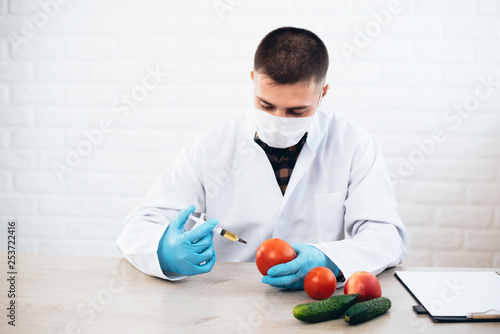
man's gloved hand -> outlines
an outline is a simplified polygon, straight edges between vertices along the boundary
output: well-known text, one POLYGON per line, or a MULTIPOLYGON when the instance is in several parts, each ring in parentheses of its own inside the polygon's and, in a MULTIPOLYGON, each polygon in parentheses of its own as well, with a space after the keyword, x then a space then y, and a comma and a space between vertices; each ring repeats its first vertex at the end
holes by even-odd
POLYGON ((276 265, 270 268, 267 275, 262 277, 262 282, 278 288, 295 289, 303 289, 303 284, 305 276, 311 269, 320 266, 328 267, 337 276, 339 271, 338 267, 322 252, 313 246, 305 244, 293 244, 291 245, 295 250, 298 256, 293 260, 286 263, 276 265))
POLYGON ((209 220, 194 229, 190 231, 184 231, 183 227, 189 217, 195 210, 195 206, 192 205, 181 212, 169 225, 165 231, 160 241, 157 252, 160 265, 162 270, 188 276, 206 273, 212 269, 215 263, 215 254, 213 240, 214 232, 212 231, 218 223, 218 220, 214 219, 209 220))

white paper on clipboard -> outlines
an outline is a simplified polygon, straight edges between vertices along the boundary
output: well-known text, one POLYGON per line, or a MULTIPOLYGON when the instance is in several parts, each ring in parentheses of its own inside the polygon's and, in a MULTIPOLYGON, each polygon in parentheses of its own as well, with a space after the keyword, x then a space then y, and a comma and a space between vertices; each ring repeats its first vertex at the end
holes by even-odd
POLYGON ((486 312, 496 314, 500 314, 500 275, 493 271, 489 272, 469 272, 426 272, 396 271, 397 276, 433 318, 437 320, 441 317, 446 318, 466 318, 472 314, 478 314, 486 312))

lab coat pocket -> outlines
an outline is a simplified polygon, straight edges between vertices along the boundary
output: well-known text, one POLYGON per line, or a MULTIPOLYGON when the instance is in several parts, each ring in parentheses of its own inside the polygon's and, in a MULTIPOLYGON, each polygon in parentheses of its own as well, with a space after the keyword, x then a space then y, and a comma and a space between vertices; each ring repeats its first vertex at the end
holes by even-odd
POLYGON ((344 239, 344 217, 345 209, 344 204, 346 197, 347 191, 340 191, 342 192, 328 193, 314 193, 316 213, 316 221, 318 229, 318 234, 319 242, 323 242, 344 239))

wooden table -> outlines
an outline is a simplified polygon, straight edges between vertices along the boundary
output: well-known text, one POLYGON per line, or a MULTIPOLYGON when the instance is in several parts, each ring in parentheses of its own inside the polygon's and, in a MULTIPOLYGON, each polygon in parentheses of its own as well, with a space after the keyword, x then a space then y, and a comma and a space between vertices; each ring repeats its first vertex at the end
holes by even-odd
MULTIPOLYGON (((399 267, 387 270, 379 276, 384 296, 392 300, 393 306, 389 312, 382 316, 360 325, 350 326, 341 319, 315 324, 302 323, 293 317, 292 310, 296 304, 312 301, 303 291, 288 291, 277 289, 261 283, 261 276, 253 263, 217 263, 210 273, 172 282, 148 276, 137 270, 124 259, 45 255, 17 254, 16 277, 16 327, 9 326, 7 316, 9 282, 5 278, 7 271, 7 253, 0 253, 0 267, 2 271, 0 333, 312 333, 399 333, 500 333, 500 323, 433 323, 428 316, 415 314, 411 308, 415 301, 393 274, 395 270, 422 270, 422 268, 411 268, 399 267)), ((443 268, 428 268, 425 270, 440 270, 443 268)), ((335 294, 341 294, 343 289, 338 289, 335 294)))

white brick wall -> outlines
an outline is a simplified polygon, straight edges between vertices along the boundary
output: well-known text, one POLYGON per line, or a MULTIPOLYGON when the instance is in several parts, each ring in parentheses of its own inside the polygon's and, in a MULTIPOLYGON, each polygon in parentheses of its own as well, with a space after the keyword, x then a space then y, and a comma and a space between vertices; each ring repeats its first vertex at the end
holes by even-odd
MULTIPOLYGON (((250 104, 252 87, 249 77, 256 45, 267 32, 281 25, 292 25, 313 29, 327 44, 332 59, 328 81, 332 87, 322 107, 359 123, 378 137, 383 148, 387 164, 393 178, 401 215, 410 232, 411 244, 405 265, 500 267, 500 85, 480 86, 491 75, 494 82, 500 82, 500 2, 495 0, 400 0, 400 13, 392 13, 389 23, 369 32, 367 45, 354 44, 360 32, 376 26, 375 16, 389 9, 390 0, 258 1, 225 1, 233 9, 218 13, 214 6, 218 0, 177 1, 73 0, 56 8, 53 16, 45 22, 32 19, 45 13, 37 0, 0 0, 0 220, 17 219, 19 226, 19 248, 26 252, 105 256, 119 256, 114 244, 124 219, 153 183, 167 163, 198 131, 238 115, 250 104), (67 153, 79 149, 88 153, 60 182, 53 170, 52 162, 66 163, 67 153), (111 121, 114 129, 102 135, 94 146, 85 146, 83 133, 98 129, 103 118, 111 121), (139 86, 148 74, 147 66, 168 72, 155 89, 146 91, 139 86), (475 103, 469 112, 460 116, 454 104, 475 103), (346 44, 359 47, 348 60, 341 46, 346 44), (439 142, 431 142, 437 128, 442 129, 439 142), (26 37, 24 45, 15 36, 26 37), (477 92, 490 95, 479 99, 477 92)), ((1 245, 6 243, 5 230, 1 228, 1 245)))

